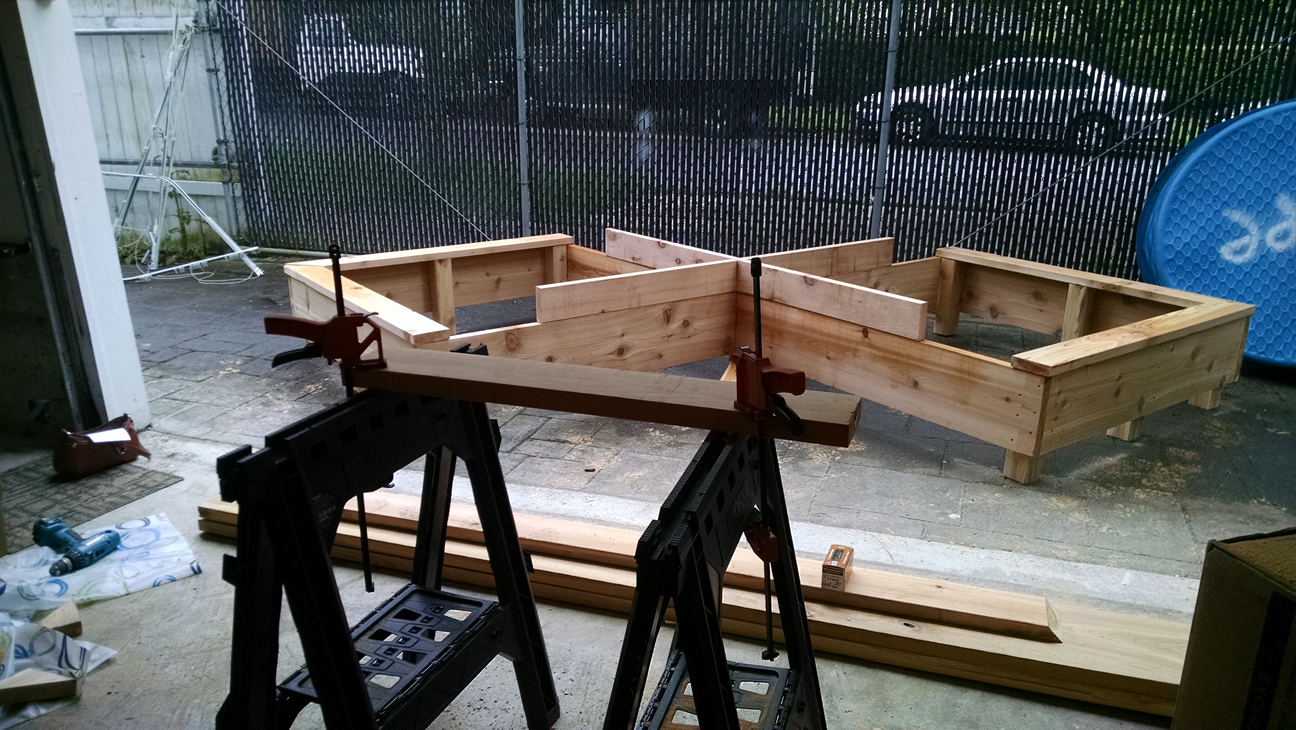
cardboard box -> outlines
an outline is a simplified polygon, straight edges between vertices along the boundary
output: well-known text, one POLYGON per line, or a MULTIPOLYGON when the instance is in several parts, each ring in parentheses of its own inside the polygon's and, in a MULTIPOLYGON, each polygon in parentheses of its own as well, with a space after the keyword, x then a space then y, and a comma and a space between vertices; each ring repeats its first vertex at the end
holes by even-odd
POLYGON ((1172 730, 1296 730, 1296 528, 1279 532, 1209 542, 1172 726, 1172 730))
POLYGON ((832 545, 829 550, 823 562, 821 580, 821 586, 826 589, 839 590, 844 590, 852 570, 853 564, 853 548, 840 545, 832 545))

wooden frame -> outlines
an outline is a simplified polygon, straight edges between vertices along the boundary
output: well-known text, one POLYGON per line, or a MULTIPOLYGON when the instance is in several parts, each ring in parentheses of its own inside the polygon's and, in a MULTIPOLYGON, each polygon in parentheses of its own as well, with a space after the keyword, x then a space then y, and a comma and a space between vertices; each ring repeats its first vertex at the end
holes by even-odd
MULTIPOLYGON (((1136 439, 1145 415, 1186 400, 1205 409, 1218 405, 1218 389, 1238 378, 1252 305, 968 250, 946 247, 931 258, 892 264, 893 240, 885 238, 765 255, 762 288, 765 351, 781 366, 803 369, 812 379, 1006 448, 1004 476, 1027 484, 1038 478, 1043 454, 1104 431, 1118 438, 1136 439), (926 339, 929 310, 937 336, 957 334, 960 313, 1061 337, 1058 343, 1000 360, 926 339)), ((752 340, 750 278, 741 259, 608 228, 604 253, 574 245, 569 236, 553 235, 343 258, 344 300, 349 311, 376 312, 388 349, 447 350, 465 343, 486 344, 493 356, 648 372, 728 354, 752 340), (455 332, 453 307, 535 295, 536 322, 470 333, 455 332)), ((294 315, 326 320, 336 311, 327 260, 287 264, 294 315)))

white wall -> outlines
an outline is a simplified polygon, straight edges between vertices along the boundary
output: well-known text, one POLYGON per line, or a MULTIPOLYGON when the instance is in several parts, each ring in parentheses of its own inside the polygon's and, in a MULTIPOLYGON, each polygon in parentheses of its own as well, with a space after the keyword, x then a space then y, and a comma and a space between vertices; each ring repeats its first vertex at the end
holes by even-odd
MULTIPOLYGON (((72 0, 69 4, 77 34, 77 44, 99 159, 106 170, 132 171, 153 133, 153 121, 164 94, 175 26, 191 27, 196 5, 193 0, 72 0), (104 29, 136 31, 122 35, 93 34, 104 29)), ((173 88, 171 128, 177 179, 220 183, 220 171, 212 167, 218 135, 212 106, 211 75, 206 69, 205 37, 195 35, 189 57, 173 88)), ((232 235, 238 228, 223 197, 227 189, 219 185, 200 184, 184 187, 200 206, 232 235)), ((126 225, 136 228, 146 228, 152 221, 147 200, 136 195, 126 225)), ((125 182, 106 178, 107 197, 115 221, 126 198, 125 182)), ((164 233, 180 226, 171 203, 163 227, 164 233)))
MULTIPOLYGON (((18 98, 19 111, 28 115, 24 142, 32 158, 33 172, 53 182, 37 188, 50 210, 42 214, 50 246, 71 261, 74 276, 65 285, 78 290, 79 310, 77 314, 90 345, 83 353, 94 394, 107 418, 129 412, 142 428, 150 418, 133 328, 119 269, 104 187, 101 181, 94 136, 68 4, 41 0, 16 0, 25 52, 23 59, 29 66, 34 98, 18 98)), ((9 52, 6 57, 16 61, 16 54, 9 52)))

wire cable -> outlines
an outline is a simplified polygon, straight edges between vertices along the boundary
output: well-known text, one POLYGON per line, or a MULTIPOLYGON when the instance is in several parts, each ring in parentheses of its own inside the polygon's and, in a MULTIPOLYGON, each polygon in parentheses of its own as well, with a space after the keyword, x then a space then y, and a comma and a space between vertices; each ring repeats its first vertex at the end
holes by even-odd
POLYGON ((486 239, 492 238, 488 234, 455 206, 412 168, 384 144, 363 125, 348 113, 336 102, 321 90, 281 54, 220 0, 212 0, 215 4, 296 75, 306 85, 315 92, 384 152, 388 156, 411 175, 429 191, 469 225, 474 230, 486 239))

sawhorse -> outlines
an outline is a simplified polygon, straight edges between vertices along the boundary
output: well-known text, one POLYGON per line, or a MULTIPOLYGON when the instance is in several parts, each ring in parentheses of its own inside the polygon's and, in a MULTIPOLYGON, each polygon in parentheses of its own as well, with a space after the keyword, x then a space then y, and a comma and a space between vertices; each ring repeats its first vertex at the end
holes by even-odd
POLYGON ((670 729, 695 725, 704 730, 736 730, 755 727, 764 730, 825 730, 824 712, 773 438, 711 432, 641 539, 636 552, 637 581, 604 730, 670 729), (789 669, 728 663, 720 629, 721 592, 725 570, 747 528, 772 531, 776 559, 771 563, 789 669), (634 725, 657 635, 673 598, 677 627, 666 669, 638 726, 634 725))
POLYGON ((529 729, 551 728, 559 716, 559 703, 498 458, 498 436, 484 404, 369 390, 266 437, 266 449, 255 452, 247 445, 218 459, 222 498, 239 503, 238 558, 226 556, 224 578, 236 586, 230 692, 217 717, 217 730, 268 730, 288 728, 306 703, 318 702, 329 730, 424 729, 496 655, 506 655, 514 664, 529 729), (413 580, 353 628, 349 628, 328 554, 347 501, 389 484, 394 472, 421 457, 427 457, 413 580), (441 568, 456 457, 466 462, 499 598, 498 602, 440 591, 441 568), (276 683, 282 597, 286 594, 307 664, 282 684, 276 683))

